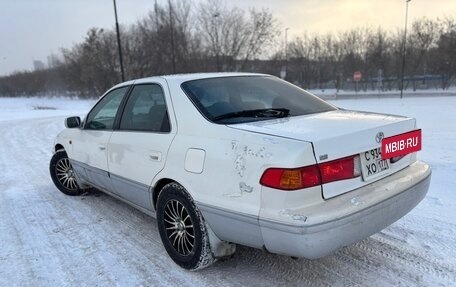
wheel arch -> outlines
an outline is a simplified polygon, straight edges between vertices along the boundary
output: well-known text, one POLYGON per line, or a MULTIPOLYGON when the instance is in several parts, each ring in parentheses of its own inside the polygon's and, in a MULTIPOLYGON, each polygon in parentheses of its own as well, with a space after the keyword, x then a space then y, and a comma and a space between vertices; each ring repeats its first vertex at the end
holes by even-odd
POLYGON ((54 148, 54 152, 56 152, 60 150, 65 150, 64 146, 58 143, 59 144, 56 144, 54 148))
POLYGON ((153 185, 152 194, 152 204, 154 209, 156 210, 158 198, 160 194, 163 189, 167 184, 174 183, 182 187, 182 192, 187 194, 189 196, 193 203, 195 203, 195 200, 194 195, 191 189, 189 189, 191 185, 182 178, 181 179, 181 180, 174 178, 168 177, 164 177, 160 179, 153 185))
POLYGON ((175 182, 175 183, 179 184, 181 184, 176 181, 172 179, 168 178, 163 178, 159 180, 158 180, 154 187, 153 186, 152 199, 152 203, 155 210, 156 210, 156 205, 158 197, 164 186, 168 185, 167 184, 175 182))

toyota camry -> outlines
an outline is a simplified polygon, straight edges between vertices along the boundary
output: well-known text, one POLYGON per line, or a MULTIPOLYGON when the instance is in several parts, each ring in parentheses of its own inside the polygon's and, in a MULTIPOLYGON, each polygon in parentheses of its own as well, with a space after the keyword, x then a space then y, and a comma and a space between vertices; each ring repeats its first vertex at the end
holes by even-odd
POLYGON ((340 248, 362 240, 392 224, 413 209, 426 196, 431 176, 431 167, 417 159, 417 151, 404 150, 391 157, 382 154, 382 144, 386 139, 419 131, 415 119, 410 117, 345 110, 326 102, 296 86, 270 75, 241 73, 211 73, 149 77, 118 84, 103 94, 84 119, 73 117, 65 119, 66 128, 56 138, 50 163, 50 175, 57 188, 66 195, 79 195, 88 189, 95 188, 115 197, 156 218, 160 237, 169 256, 182 268, 194 270, 208 266, 218 258, 230 256, 239 244, 293 257, 317 258, 325 256, 340 248))

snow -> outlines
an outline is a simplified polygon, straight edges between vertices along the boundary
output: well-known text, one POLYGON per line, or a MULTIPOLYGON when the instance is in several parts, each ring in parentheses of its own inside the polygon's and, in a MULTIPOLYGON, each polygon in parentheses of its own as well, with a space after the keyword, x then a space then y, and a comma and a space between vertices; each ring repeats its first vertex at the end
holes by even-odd
POLYGON ((80 116, 85 114, 93 105, 97 101, 93 100, 81 100, 55 97, 51 98, 45 97, 36 97, 34 98, 0 98, 0 121, 13 120, 28 119, 41 118, 50 116, 51 117, 72 115, 76 115, 80 116))
POLYGON ((425 97, 351 99, 330 101, 335 105, 345 108, 398 114, 416 117, 423 134, 423 148, 418 157, 429 163, 434 170, 429 194, 413 211, 391 226, 363 241, 319 260, 294 259, 246 247, 238 247, 233 258, 218 262, 206 269, 196 272, 184 271, 172 262, 162 246, 154 219, 109 196, 97 192, 78 197, 65 196, 55 188, 49 176, 48 167, 54 137, 63 127, 63 120, 66 116, 83 115, 93 106, 94 100, 73 100, 61 98, 22 98, 16 99, 0 98, 0 222, 0 286, 236 286, 285 286, 289 285, 342 286, 352 285, 373 286, 456 286, 456 117, 455 113, 456 97, 434 97, 425 97))
MULTIPOLYGON (((399 92, 396 90, 387 91, 389 90, 382 91, 376 90, 361 90, 357 92, 350 90, 341 90, 337 91, 336 89, 313 89, 308 91, 326 100, 345 99, 358 98, 362 99, 371 98, 399 98, 399 92)), ((411 90, 411 89, 403 91, 403 97, 423 97, 456 96, 456 86, 452 86, 445 90, 437 88, 423 89, 418 89, 415 91, 411 90)))

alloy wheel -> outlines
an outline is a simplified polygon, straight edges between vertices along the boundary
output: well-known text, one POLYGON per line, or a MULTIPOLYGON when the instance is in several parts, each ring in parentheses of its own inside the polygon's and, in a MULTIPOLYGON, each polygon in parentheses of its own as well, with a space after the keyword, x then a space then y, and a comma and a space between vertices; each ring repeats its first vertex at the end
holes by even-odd
POLYGON ((169 241, 172 245, 175 251, 184 256, 191 254, 194 249, 195 243, 195 237, 194 226, 190 216, 183 204, 176 200, 169 200, 166 205, 164 211, 164 219, 167 236, 169 241))
POLYGON ((55 167, 55 170, 58 181, 66 188, 70 190, 76 190, 78 187, 76 181, 76 180, 73 169, 68 159, 69 158, 63 158, 58 161, 55 167))

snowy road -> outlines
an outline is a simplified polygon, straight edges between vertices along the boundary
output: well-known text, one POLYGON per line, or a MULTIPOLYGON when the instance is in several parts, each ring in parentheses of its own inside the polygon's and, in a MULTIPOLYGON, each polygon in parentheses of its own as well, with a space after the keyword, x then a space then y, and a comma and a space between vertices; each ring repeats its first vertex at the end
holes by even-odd
POLYGON ((418 124, 423 130, 423 150, 418 157, 431 164, 434 173, 429 193, 420 205, 405 217, 383 231, 353 246, 345 248, 326 258, 312 261, 269 254, 262 250, 240 247, 232 259, 217 263, 207 269, 197 272, 184 271, 175 265, 168 257, 161 243, 155 220, 112 198, 98 192, 78 197, 66 197, 54 187, 48 173, 48 165, 54 136, 63 128, 64 115, 84 114, 93 102, 87 101, 21 99, 0 99, 0 286, 345 286, 350 285, 373 286, 456 286, 456 116, 454 112, 456 97, 443 98, 344 100, 332 102, 341 107, 409 115, 418 118, 418 124), (49 111, 41 108, 57 108, 49 111))

